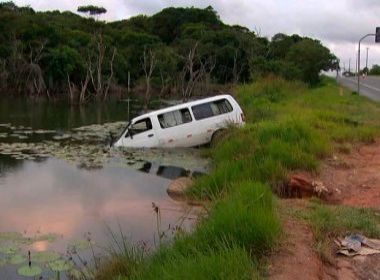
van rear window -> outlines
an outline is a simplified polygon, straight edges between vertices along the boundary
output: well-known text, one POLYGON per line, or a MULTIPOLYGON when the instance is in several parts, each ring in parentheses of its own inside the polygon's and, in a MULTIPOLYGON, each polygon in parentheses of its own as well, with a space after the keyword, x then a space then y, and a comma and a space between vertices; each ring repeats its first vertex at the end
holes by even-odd
POLYGON ((173 111, 158 115, 158 118, 161 128, 167 128, 177 126, 182 124, 191 122, 192 118, 189 109, 185 108, 184 109, 178 110, 173 111))
POLYGON ((228 113, 233 111, 233 107, 227 99, 223 99, 215 101, 206 103, 194 106, 192 108, 193 113, 196 120, 199 120, 219 115, 228 113))

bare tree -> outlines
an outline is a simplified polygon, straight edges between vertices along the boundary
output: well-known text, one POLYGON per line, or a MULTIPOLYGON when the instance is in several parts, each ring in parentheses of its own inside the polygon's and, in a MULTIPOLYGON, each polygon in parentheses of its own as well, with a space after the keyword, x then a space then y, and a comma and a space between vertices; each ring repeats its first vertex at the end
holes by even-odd
POLYGON ((144 50, 143 55, 141 59, 141 64, 145 75, 146 87, 144 102, 144 109, 146 112, 150 100, 150 96, 151 84, 150 85, 152 75, 155 69, 157 62, 155 54, 152 50, 152 49, 147 50, 145 47, 144 50))
POLYGON ((91 55, 88 55, 87 68, 86 77, 84 83, 82 83, 82 91, 80 100, 81 103, 85 101, 84 95, 87 90, 89 81, 91 81, 92 86, 95 92, 95 96, 98 100, 100 98, 107 99, 110 87, 114 73, 113 68, 113 64, 116 54, 117 50, 114 46, 110 61, 110 73, 106 81, 104 75, 104 71, 103 66, 105 62, 106 52, 106 47, 103 41, 102 35, 99 35, 96 44, 97 47, 96 52, 91 55))
POLYGON ((182 95, 183 100, 186 101, 192 96, 195 89, 199 83, 203 81, 207 89, 209 83, 211 72, 215 69, 216 61, 215 56, 210 55, 206 57, 200 57, 197 50, 200 43, 196 42, 193 46, 186 57, 182 57, 184 60, 184 66, 180 74, 180 79, 182 95))
POLYGON ((113 77, 114 73, 113 68, 113 64, 117 50, 115 46, 113 49, 112 56, 110 62, 110 74, 107 80, 105 89, 103 94, 103 98, 105 101, 108 97, 108 95, 110 87, 113 77))
POLYGON ((237 47, 234 51, 233 70, 232 68, 233 80, 233 84, 237 84, 239 82, 241 73, 242 73, 245 65, 242 63, 239 64, 239 50, 237 47))
POLYGON ((42 70, 40 66, 39 67, 39 63, 43 56, 43 52, 47 43, 46 39, 42 41, 40 41, 38 46, 34 48, 29 44, 30 53, 29 56, 29 60, 30 60, 28 65, 26 65, 26 71, 28 72, 26 81, 27 85, 29 85, 31 91, 36 91, 39 96, 41 92, 46 90, 46 85, 43 76, 42 70))
POLYGON ((90 69, 88 68, 87 72, 86 70, 86 75, 85 80, 81 82, 81 89, 79 99, 79 103, 82 104, 86 102, 86 94, 88 86, 90 79, 90 69))
POLYGON ((200 68, 196 69, 195 65, 196 63, 197 58, 197 54, 198 42, 195 42, 194 46, 190 49, 188 54, 187 56, 182 58, 186 61, 185 62, 184 66, 180 74, 181 81, 182 97, 184 101, 188 100, 191 96, 195 85, 199 79, 200 77, 200 68))

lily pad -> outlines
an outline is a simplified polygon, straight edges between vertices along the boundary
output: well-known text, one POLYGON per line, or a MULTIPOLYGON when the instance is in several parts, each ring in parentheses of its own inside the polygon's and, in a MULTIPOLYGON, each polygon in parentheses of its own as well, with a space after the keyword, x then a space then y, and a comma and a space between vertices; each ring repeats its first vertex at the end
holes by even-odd
POLYGON ((79 240, 74 240, 69 243, 68 247, 71 248, 78 250, 86 250, 91 248, 91 245, 93 245, 93 242, 86 239, 77 239, 79 240))
POLYGON ((16 241, 22 239, 23 239, 23 235, 21 233, 17 232, 0 232, 0 241, 16 241))
POLYGON ((26 261, 26 257, 22 255, 17 254, 13 256, 12 256, 9 262, 11 264, 15 265, 20 264, 26 261))
POLYGON ((66 271, 71 269, 72 268, 72 264, 65 260, 61 259, 50 262, 48 263, 50 264, 48 264, 51 270, 56 271, 66 271))
POLYGON ((41 241, 49 241, 47 242, 51 243, 55 242, 58 238, 60 236, 54 233, 47 233, 49 234, 45 234, 38 236, 34 237, 33 240, 34 242, 41 241))
POLYGON ((45 251, 41 252, 37 252, 37 253, 31 255, 31 257, 32 261, 39 262, 39 263, 52 262, 60 258, 60 254, 56 253, 58 252, 50 251, 45 251))
POLYGON ((31 277, 37 276, 41 274, 42 273, 42 269, 38 266, 32 265, 34 266, 30 266, 26 265, 21 267, 17 270, 17 271, 20 276, 31 277))
POLYGON ((17 252, 18 251, 18 247, 17 246, 12 244, 8 244, 2 245, 0 243, 0 253, 9 254, 13 254, 17 252))

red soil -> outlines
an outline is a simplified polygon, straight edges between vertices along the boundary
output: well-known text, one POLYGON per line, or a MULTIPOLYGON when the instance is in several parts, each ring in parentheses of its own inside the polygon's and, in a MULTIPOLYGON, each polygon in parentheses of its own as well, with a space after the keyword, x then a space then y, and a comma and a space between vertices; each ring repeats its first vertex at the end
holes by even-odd
MULTIPOLYGON (((340 279, 344 280, 357 279, 380 279, 380 255, 351 258, 336 256, 334 264, 323 263, 315 251, 313 234, 309 227, 298 220, 287 220, 284 225, 284 229, 287 235, 286 241, 281 247, 270 259, 269 278, 278 280, 317 279, 340 279)), ((334 203, 355 207, 364 207, 380 209, 380 141, 370 145, 356 147, 348 154, 339 154, 324 162, 318 175, 304 174, 304 178, 320 181, 332 192, 327 201, 334 203)), ((300 200, 289 199, 284 204, 299 204, 300 200)))

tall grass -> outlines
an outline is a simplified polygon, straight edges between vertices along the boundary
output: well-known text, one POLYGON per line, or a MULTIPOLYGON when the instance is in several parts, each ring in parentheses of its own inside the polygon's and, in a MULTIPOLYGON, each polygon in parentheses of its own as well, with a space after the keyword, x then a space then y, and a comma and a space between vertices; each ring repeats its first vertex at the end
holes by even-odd
MULTIPOLYGON (((249 122, 244 128, 231 128, 218 144, 208 151, 214 166, 213 170, 209 175, 198 178, 189 193, 192 197, 210 200, 211 209, 208 217, 198 223, 192 233, 181 235, 171 244, 163 244, 151 255, 141 259, 132 258, 132 264, 121 271, 117 263, 114 273, 110 272, 109 279, 199 279, 253 279, 263 277, 263 257, 275 247, 281 231, 281 227, 271 188, 278 191, 290 172, 296 170, 317 171, 320 159, 333 153, 336 146, 359 142, 371 143, 380 133, 380 106, 340 88, 334 81, 325 78, 323 86, 310 89, 298 82, 288 82, 278 78, 271 77, 253 84, 237 87, 237 97, 249 122)), ((322 208, 309 217, 316 220, 316 229, 323 236, 325 232, 326 221, 350 223, 348 219, 336 220, 330 212, 326 212, 327 219, 322 218, 326 210, 322 208)), ((352 228, 361 228, 368 224, 367 230, 371 230, 371 223, 351 222, 352 228)), ((355 213, 354 218, 362 218, 365 216, 355 213)), ((126 254, 125 262, 129 262, 130 254, 126 254)))
POLYGON ((252 260, 258 259, 273 248, 281 231, 280 223, 274 205, 273 195, 269 187, 265 185, 246 181, 234 185, 235 192, 222 200, 215 201, 210 213, 206 219, 201 221, 192 233, 176 240, 170 248, 163 248, 148 261, 133 279, 251 279, 254 274, 259 278, 260 273, 252 260))
POLYGON ((281 79, 272 77, 255 84, 240 87, 237 92, 237 97, 248 119, 248 123, 243 129, 230 129, 228 134, 211 153, 214 164, 213 172, 208 176, 199 178, 195 183, 189 194, 202 199, 206 198, 211 199, 229 193, 231 182, 248 179, 270 184, 275 191, 281 192, 283 183, 287 178, 290 171, 298 170, 317 171, 319 166, 319 160, 331 154, 337 145, 343 145, 347 142, 353 143, 362 142, 371 144, 380 133, 380 106, 375 103, 369 102, 363 97, 352 95, 349 91, 342 89, 331 79, 324 79, 324 86, 317 88, 310 89, 298 82, 288 82, 281 79))

